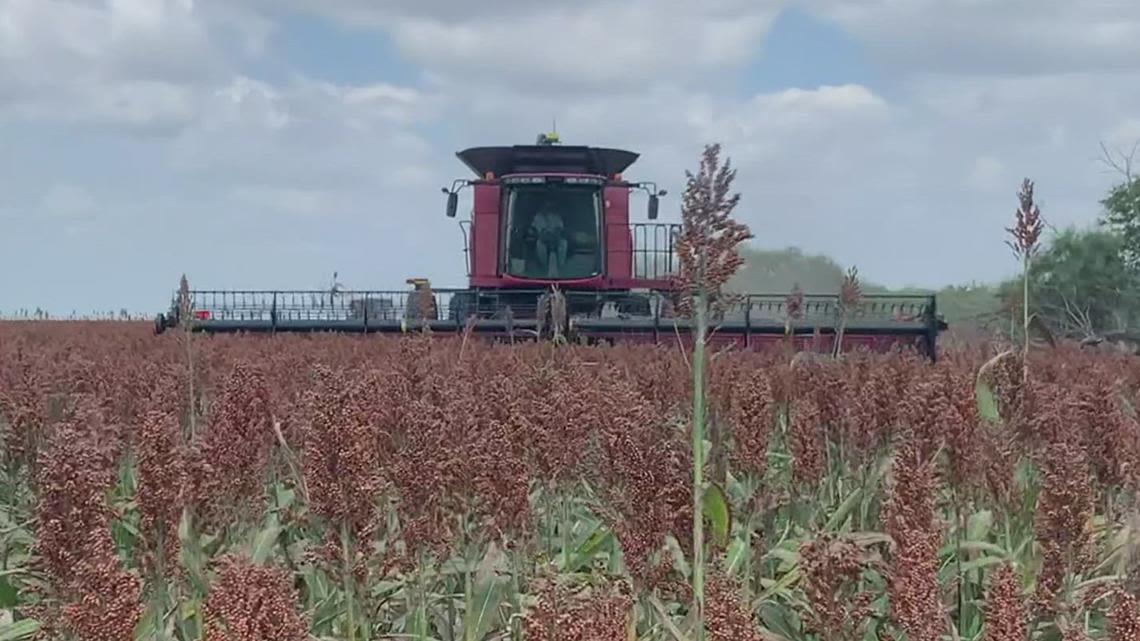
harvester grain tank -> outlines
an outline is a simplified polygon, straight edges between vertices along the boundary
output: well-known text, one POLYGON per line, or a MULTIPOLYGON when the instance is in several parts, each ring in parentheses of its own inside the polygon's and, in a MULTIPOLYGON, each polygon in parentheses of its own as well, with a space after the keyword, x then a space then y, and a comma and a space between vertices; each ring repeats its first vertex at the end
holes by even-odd
MULTIPOLYGON (((463 331, 510 340, 559 336, 587 341, 671 343, 688 341, 691 324, 673 313, 679 292, 676 279, 680 265, 673 245, 681 230, 678 224, 657 222, 660 201, 667 193, 651 182, 630 182, 624 176, 639 154, 623 149, 563 145, 555 135, 540 135, 534 145, 472 147, 456 154, 473 175, 446 188, 446 217, 457 218, 460 192, 469 188, 473 207, 461 224, 467 287, 441 290, 422 278, 408 278, 409 291, 246 291, 196 290, 176 292, 169 311, 156 318, 156 331, 179 327, 205 332, 334 332, 394 333, 427 330, 441 335, 463 331), (631 197, 636 191, 647 194, 646 222, 631 221, 631 197)), ((789 320, 788 293, 745 293, 714 321, 713 343, 731 343, 743 349, 756 349, 788 339, 789 331, 798 346, 830 350, 837 336, 845 349, 861 345, 879 351, 911 344, 933 358, 939 332, 947 327, 937 313, 934 295, 865 295, 856 309, 844 309, 837 293, 809 294, 796 301, 796 318, 789 320)))

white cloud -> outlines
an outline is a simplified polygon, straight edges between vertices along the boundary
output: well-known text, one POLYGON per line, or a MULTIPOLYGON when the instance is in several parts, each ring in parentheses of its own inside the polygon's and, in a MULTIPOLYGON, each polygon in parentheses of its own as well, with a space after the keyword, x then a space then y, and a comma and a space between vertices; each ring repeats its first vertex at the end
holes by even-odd
POLYGON ((999 187, 1006 186, 1002 181, 1009 181, 1006 172, 1006 165, 1000 159, 990 156, 981 156, 973 160, 966 175, 966 183, 972 188, 979 191, 993 190, 999 187))
POLYGON ((1140 4, 1132 0, 1098 0, 1094 2, 1073 2, 1069 0, 868 0, 857 2, 846 0, 805 0, 818 14, 830 18, 865 42, 889 66, 905 69, 990 75, 1133 70, 1140 55, 1140 4))
POLYGON ((271 14, 282 10, 281 1, 291 10, 329 18, 356 29, 371 28, 390 37, 403 57, 431 72, 539 92, 570 93, 584 90, 635 91, 654 84, 663 77, 674 83, 680 78, 695 79, 746 63, 756 52, 779 10, 792 0, 558 0, 543 2, 508 0, 480 4, 445 0, 327 0, 320 3, 302 0, 240 0, 243 5, 271 14))
POLYGON ((846 111, 870 108, 877 110, 885 106, 885 101, 865 86, 851 84, 842 86, 824 86, 814 90, 805 90, 796 88, 785 90, 771 96, 763 96, 758 99, 763 103, 789 110, 835 111, 846 111))
POLYGON ((430 120, 437 109, 436 98, 413 89, 388 85, 344 86, 302 78, 278 87, 243 77, 216 92, 204 106, 201 118, 179 136, 171 150, 174 167, 212 181, 264 184, 315 189, 333 189, 362 184, 385 185, 395 170, 425 163, 433 151, 415 130, 415 126, 430 120))
POLYGON ((257 24, 249 15, 233 11, 209 15, 190 0, 52 0, 5 0, 0 3, 0 118, 118 127, 131 131, 170 133, 194 120, 203 93, 230 74, 230 64, 215 44, 211 30, 222 25, 257 24))
MULTIPOLYGON (((402 19, 428 19, 449 24, 459 24, 477 19, 517 17, 535 12, 556 11, 596 7, 600 10, 619 8, 623 3, 613 0, 549 0, 540 4, 530 0, 499 0, 487 3, 474 3, 461 0, 386 0, 379 2, 370 0, 238 0, 246 6, 267 13, 297 12, 330 18, 353 27, 387 27, 402 19)), ((751 6, 748 0, 706 0, 703 10, 730 17, 751 6)), ((662 0, 660 7, 671 10, 676 8, 672 0, 662 0)))
POLYGON ((345 110, 351 112, 345 121, 354 129, 371 129, 375 124, 408 126, 432 121, 438 112, 438 99, 415 89, 387 84, 373 84, 364 86, 340 87, 326 83, 321 88, 332 98, 340 102, 345 110))
POLYGON ((234 79, 230 84, 215 91, 210 109, 206 111, 200 125, 207 130, 239 123, 258 129, 268 129, 272 130, 284 128, 293 120, 279 90, 268 84, 243 76, 234 79))
POLYGON ((230 190, 230 196, 242 208, 251 207, 274 216, 281 214, 309 217, 328 217, 337 215, 344 206, 344 195, 328 190, 280 187, 270 187, 258 185, 241 185, 230 190))
POLYGON ((853 34, 879 55, 877 61, 896 69, 990 75, 1132 69, 1140 52, 1140 5, 1132 0, 1102 0, 1080 3, 1063 0, 859 0, 724 0, 693 2, 686 0, 560 0, 538 3, 513 0, 477 4, 452 0, 240 0, 244 4, 269 13, 288 9, 329 17, 349 26, 380 29, 391 35, 410 58, 433 69, 521 81, 550 90, 556 82, 608 86, 644 86, 655 73, 675 79, 680 75, 739 63, 755 53, 777 11, 802 5, 853 34))
POLYGON ((1140 109, 1137 109, 1137 116, 1127 117, 1121 121, 1107 134, 1105 143, 1112 151, 1112 148, 1120 148, 1126 152, 1132 148, 1140 142, 1140 109))
POLYGON ((568 84, 571 88, 598 87, 622 90, 652 84, 658 76, 677 77, 744 63, 755 53, 777 10, 765 1, 731 16, 701 3, 654 0, 633 0, 623 3, 589 2, 571 7, 542 7, 507 15, 478 16, 458 23, 430 17, 412 17, 395 20, 390 30, 398 47, 412 60, 431 68, 498 81, 506 79, 517 86, 532 85, 549 91, 568 84))

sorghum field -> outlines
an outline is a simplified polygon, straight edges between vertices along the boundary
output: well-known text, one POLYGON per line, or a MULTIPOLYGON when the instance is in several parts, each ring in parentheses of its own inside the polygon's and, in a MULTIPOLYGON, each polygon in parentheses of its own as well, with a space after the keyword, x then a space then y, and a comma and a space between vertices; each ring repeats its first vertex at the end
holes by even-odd
MULTIPOLYGON (((146 323, 0 324, 0 463, 0 638, 240 640, 387 639, 582 641, 693 639, 690 577, 694 530, 689 427, 693 404, 688 356, 677 349, 535 345, 497 346, 456 338, 154 336, 146 323)), ((1122 357, 1065 349, 1033 350, 1029 361, 980 345, 947 347, 937 365, 904 355, 846 355, 840 360, 722 353, 711 356, 705 537, 708 543, 705 612, 710 640, 900 640, 1140 639, 1140 506, 1136 501, 1140 470, 1140 364, 1122 357)))

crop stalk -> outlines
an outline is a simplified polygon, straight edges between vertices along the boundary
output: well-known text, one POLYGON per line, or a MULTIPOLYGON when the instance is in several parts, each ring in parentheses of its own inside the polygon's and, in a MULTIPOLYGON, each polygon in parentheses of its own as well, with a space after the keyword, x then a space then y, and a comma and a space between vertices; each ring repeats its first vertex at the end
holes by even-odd
POLYGON ((415 611, 413 638, 417 641, 429 641, 428 608, 427 571, 427 564, 424 558, 424 554, 421 550, 418 555, 416 575, 416 589, 417 595, 415 611))
POLYGON ((696 641, 703 641, 705 637, 704 560, 703 504, 704 486, 703 472, 704 462, 705 404, 705 345, 707 329, 707 311, 705 307, 706 294, 703 285, 698 285, 696 307, 695 311, 697 330, 694 346, 693 367, 693 418, 692 441, 693 477, 692 489, 693 511, 693 552, 692 585, 696 615, 696 641))
POLYGON ((347 523, 341 523, 341 537, 342 551, 344 558, 344 567, 343 588, 345 592, 346 610, 347 641, 354 641, 356 637, 355 619, 354 576, 352 558, 352 552, 351 537, 347 523))
POLYGON ((959 631, 965 631, 967 622, 966 613, 967 602, 966 587, 966 574, 963 567, 962 551, 962 537, 968 526, 968 516, 963 508, 958 495, 957 487, 952 487, 952 497, 957 523, 955 529, 955 559, 957 579, 957 592, 956 597, 958 613, 957 627, 959 631))
POLYGON ((1024 342, 1023 359, 1023 381, 1028 381, 1030 337, 1029 331, 1030 323, 1029 300, 1030 257, 1027 251, 1023 258, 1023 338, 1024 342))
POLYGON ((570 498, 567 492, 561 487, 562 526, 561 529, 562 536, 563 558, 563 571, 570 572, 571 556, 571 536, 570 534, 571 518, 570 498))
POLYGON ((169 596, 166 575, 166 549, 165 545, 166 531, 166 524, 160 521, 156 526, 156 540, 155 585, 155 606, 158 617, 157 622, 162 632, 156 631, 160 637, 165 637, 164 615, 169 603, 169 596))

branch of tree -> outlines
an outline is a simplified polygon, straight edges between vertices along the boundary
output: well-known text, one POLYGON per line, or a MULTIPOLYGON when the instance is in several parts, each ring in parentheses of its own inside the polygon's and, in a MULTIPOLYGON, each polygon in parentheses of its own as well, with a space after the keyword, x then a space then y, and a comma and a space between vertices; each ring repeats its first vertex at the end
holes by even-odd
POLYGON ((1102 153, 1101 161, 1114 171, 1122 175, 1129 184, 1134 179, 1133 168, 1133 164, 1137 151, 1140 150, 1140 139, 1133 143, 1131 150, 1127 154, 1119 150, 1115 151, 1119 159, 1113 157, 1113 153, 1109 151, 1104 142, 1099 143, 1102 153))

